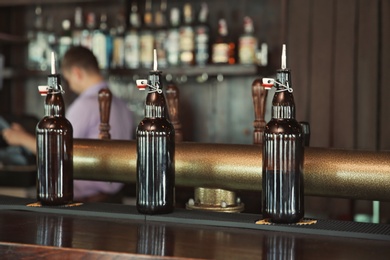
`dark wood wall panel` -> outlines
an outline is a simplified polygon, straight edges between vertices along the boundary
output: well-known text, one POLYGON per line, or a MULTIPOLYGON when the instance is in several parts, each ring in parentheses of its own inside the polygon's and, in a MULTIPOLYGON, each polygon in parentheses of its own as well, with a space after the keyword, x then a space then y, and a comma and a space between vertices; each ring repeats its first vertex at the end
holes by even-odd
POLYGON ((332 88, 332 99, 331 114, 332 118, 331 141, 331 146, 334 147, 350 149, 354 148, 355 135, 354 130, 355 122, 354 111, 355 99, 353 98, 355 90, 355 86, 354 65, 356 61, 354 53, 357 47, 355 43, 356 37, 356 25, 357 19, 356 15, 357 9, 357 0, 338 0, 336 3, 335 15, 334 20, 335 24, 334 29, 334 51, 332 55, 334 60, 333 65, 333 72, 334 78, 333 83, 328 86, 332 88))
POLYGON ((291 68, 292 72, 292 79, 294 91, 294 96, 296 104, 296 114, 297 120, 304 121, 308 121, 310 116, 310 107, 309 100, 310 94, 309 81, 309 77, 311 69, 309 65, 309 59, 310 57, 309 52, 311 44, 310 39, 310 20, 311 16, 310 12, 311 0, 296 0, 294 1, 290 1, 288 6, 287 37, 287 66, 291 68))
POLYGON ((390 1, 386 0, 382 0, 380 9, 381 29, 380 36, 381 34, 380 49, 380 63, 381 67, 379 68, 380 74, 380 105, 381 103, 380 112, 380 149, 385 150, 390 150, 390 71, 389 73, 390 65, 390 1))
POLYGON ((357 104, 356 108, 357 124, 356 128, 357 138, 357 143, 356 148, 361 149, 376 149, 377 144, 378 126, 378 51, 378 32, 379 26, 377 17, 379 9, 378 6, 379 1, 365 0, 359 0, 359 12, 358 35, 357 44, 358 48, 357 57, 357 69, 356 73, 357 79, 357 104))
POLYGON ((311 146, 353 149, 365 149, 374 150, 379 148, 390 149, 390 137, 386 137, 390 129, 388 117, 390 92, 386 87, 389 77, 387 71, 389 67, 389 17, 390 13, 388 0, 301 0, 295 1, 289 0, 287 11, 287 40, 289 64, 292 69, 298 120, 308 120, 311 125, 311 146))
POLYGON ((330 114, 331 106, 331 87, 333 82, 332 75, 332 62, 333 44, 334 1, 324 0, 312 1, 312 26, 311 39, 312 43, 310 64, 311 68, 311 75, 309 83, 311 88, 310 97, 310 120, 312 132, 311 135, 312 139, 311 144, 314 146, 326 147, 330 145, 330 132, 331 118, 330 114))

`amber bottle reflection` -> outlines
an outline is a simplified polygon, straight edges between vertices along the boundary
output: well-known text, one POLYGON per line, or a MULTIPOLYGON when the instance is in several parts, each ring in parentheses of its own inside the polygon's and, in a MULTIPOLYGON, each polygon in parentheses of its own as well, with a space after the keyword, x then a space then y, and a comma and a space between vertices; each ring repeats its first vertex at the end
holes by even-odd
MULTIPOLYGON (((272 102, 272 118, 266 126, 264 135, 263 146, 263 169, 262 173, 263 205, 263 218, 270 218, 271 222, 281 223, 292 223, 297 222, 302 219, 304 214, 303 171, 303 133, 300 125, 295 119, 295 105, 292 92, 276 83, 277 89, 272 102)), ((291 87, 290 71, 287 69, 282 69, 277 71, 277 82, 291 87)))
POLYGON ((163 225, 157 225, 146 223, 139 226, 138 229, 137 250, 137 254, 142 254, 160 256, 169 256, 173 255, 174 251, 174 236, 172 232, 169 228, 163 225))
POLYGON ((137 128, 137 180, 136 184, 137 190, 137 208, 140 213, 149 214, 156 214, 173 212, 174 206, 175 171, 174 166, 175 138, 174 128, 167 118, 167 108, 165 98, 162 92, 161 72, 155 70, 150 72, 148 84, 152 86, 159 86, 157 90, 150 88, 146 99, 145 110, 145 117, 139 124, 137 128))
POLYGON ((48 79, 49 89, 45 101, 45 116, 38 124, 36 128, 37 146, 37 197, 42 205, 62 205, 73 201, 73 129, 71 124, 65 117, 65 109, 59 75, 50 75, 48 79))
POLYGON ((65 217, 60 215, 48 214, 46 215, 40 215, 36 217, 37 223, 36 243, 39 245, 61 247, 72 247, 73 223, 73 219, 70 217, 65 217))
POLYGON ((294 237, 294 236, 274 234, 270 233, 272 234, 268 234, 264 237, 263 248, 263 258, 261 259, 268 260, 294 260, 300 257, 299 250, 299 240, 294 237))

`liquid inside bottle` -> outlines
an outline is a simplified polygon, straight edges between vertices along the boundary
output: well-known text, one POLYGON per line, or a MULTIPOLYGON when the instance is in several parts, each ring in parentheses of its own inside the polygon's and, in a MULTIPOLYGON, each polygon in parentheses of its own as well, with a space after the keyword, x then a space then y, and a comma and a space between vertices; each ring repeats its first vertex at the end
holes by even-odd
MULTIPOLYGON (((137 208, 140 213, 149 214, 155 214, 168 213, 173 211, 174 207, 175 172, 174 167, 175 139, 175 135, 173 126, 167 119, 167 111, 165 98, 162 92, 154 91, 147 95, 145 110, 145 117, 138 126, 137 133, 137 208)), ((154 86, 159 85, 161 90, 161 73, 158 71, 151 71, 148 84, 154 86)))
POLYGON ((72 202, 73 198, 73 129, 71 124, 65 117, 65 108, 61 90, 58 86, 59 75, 51 75, 49 78, 49 86, 51 86, 45 100, 45 112, 46 116, 38 123, 36 128, 37 146, 37 197, 42 205, 63 205, 72 202))
MULTIPOLYGON (((269 218, 272 222, 281 223, 294 223, 303 218, 304 212, 303 157, 303 133, 300 125, 295 119, 295 108, 294 99, 292 93, 282 87, 278 87, 272 103, 272 118, 265 128, 263 144, 263 172, 262 176, 263 212, 263 218, 269 218)), ((286 69, 277 71, 277 81, 285 85, 291 84, 290 71, 286 69)))

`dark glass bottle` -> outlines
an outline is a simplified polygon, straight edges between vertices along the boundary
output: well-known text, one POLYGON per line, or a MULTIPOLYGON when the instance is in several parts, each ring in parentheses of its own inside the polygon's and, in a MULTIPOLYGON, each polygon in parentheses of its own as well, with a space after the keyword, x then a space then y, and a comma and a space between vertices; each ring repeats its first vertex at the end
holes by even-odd
POLYGON ((180 19, 180 12, 179 8, 175 7, 173 7, 170 11, 170 28, 168 29, 167 36, 165 44, 168 64, 170 66, 177 66, 179 65, 180 57, 180 33, 179 29, 180 19))
POLYGON ((235 64, 235 44, 233 40, 232 41, 228 33, 228 27, 225 19, 220 19, 218 23, 218 35, 214 42, 212 46, 212 54, 211 59, 212 63, 217 64, 235 64))
POLYGON ((153 62, 153 58, 154 40, 155 42, 154 35, 154 29, 152 9, 152 1, 150 0, 146 0, 145 3, 144 24, 140 31, 139 35, 140 49, 140 65, 145 68, 149 68, 152 66, 153 62))
POLYGON ((154 70, 150 72, 148 84, 152 86, 158 86, 158 91, 149 87, 149 92, 146 99, 145 110, 145 117, 139 124, 137 128, 137 180, 136 184, 137 190, 137 208, 140 213, 149 214, 156 214, 172 212, 174 208, 175 170, 174 166, 175 138, 174 128, 167 118, 167 108, 165 98, 162 92, 161 72, 154 70))
POLYGON ((125 64, 126 68, 135 69, 139 68, 140 64, 140 49, 141 51, 140 42, 140 34, 139 29, 141 25, 141 21, 140 16, 138 12, 138 7, 136 2, 133 2, 131 6, 131 12, 129 15, 129 28, 125 34, 124 43, 124 54, 125 64))
POLYGON ((202 3, 198 18, 198 24, 195 28, 195 56, 196 64, 201 66, 206 65, 209 63, 209 57, 210 49, 209 51, 210 29, 208 23, 208 12, 209 12, 207 3, 202 3))
POLYGON ((168 64, 167 57, 166 45, 167 37, 168 34, 166 17, 167 1, 165 0, 161 0, 161 4, 159 10, 155 12, 155 27, 154 42, 154 46, 157 52, 157 58, 159 63, 159 67, 166 68, 168 64))
POLYGON ((179 49, 180 47, 180 65, 193 65, 195 61, 195 43, 193 21, 193 14, 192 7, 190 3, 186 3, 183 8, 183 24, 181 25, 179 30, 180 34, 179 49))
MULTIPOLYGON (((272 118, 265 128, 263 144, 262 192, 263 198, 263 218, 270 218, 271 222, 282 223, 292 223, 297 222, 303 218, 304 212, 303 157, 304 150, 303 141, 303 133, 300 125, 295 119, 295 105, 292 92, 277 84, 277 89, 272 102, 272 118)), ((286 86, 291 86, 291 79, 290 70, 286 69, 277 70, 277 77, 276 81, 286 86)))
POLYGON ((60 84, 60 76, 57 74, 53 74, 48 77, 48 83, 49 89, 45 101, 45 117, 38 123, 36 128, 37 146, 37 197, 42 205, 62 205, 72 202, 73 198, 73 129, 71 124, 65 117, 65 107, 60 84))

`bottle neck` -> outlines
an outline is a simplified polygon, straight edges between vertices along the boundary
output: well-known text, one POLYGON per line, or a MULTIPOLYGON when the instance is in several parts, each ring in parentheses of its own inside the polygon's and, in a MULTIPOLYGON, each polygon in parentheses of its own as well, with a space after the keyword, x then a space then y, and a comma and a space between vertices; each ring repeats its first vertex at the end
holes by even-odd
POLYGON ((184 22, 186 25, 190 25, 192 22, 192 8, 190 4, 186 4, 184 7, 184 22))
POLYGON ((227 25, 225 20, 220 20, 219 25, 218 32, 221 37, 227 37, 228 33, 228 30, 227 25))
POLYGON ((52 74, 48 76, 48 82, 49 90, 46 97, 45 102, 45 115, 48 116, 65 116, 65 107, 63 98, 62 93, 61 83, 60 76, 59 74, 52 74))
POLYGON ((165 118, 167 117, 166 104, 165 98, 162 92, 160 94, 158 90, 162 90, 161 71, 151 71, 149 77, 148 84, 150 84, 149 89, 150 93, 147 96, 145 106, 145 117, 150 118, 165 118), (153 86, 157 88, 150 87, 151 86, 153 86))
POLYGON ((55 117, 65 117, 65 107, 63 99, 61 92, 50 90, 46 97, 45 102, 45 114, 46 116, 55 117))
MULTIPOLYGON (((279 119, 295 119, 295 105, 294 98, 292 92, 290 92, 284 87, 278 84, 277 83, 276 89, 277 89, 272 102, 272 118, 279 119)), ((287 86, 292 87, 291 82, 291 75, 290 70, 287 69, 277 70, 276 80, 283 85, 287 86)))

